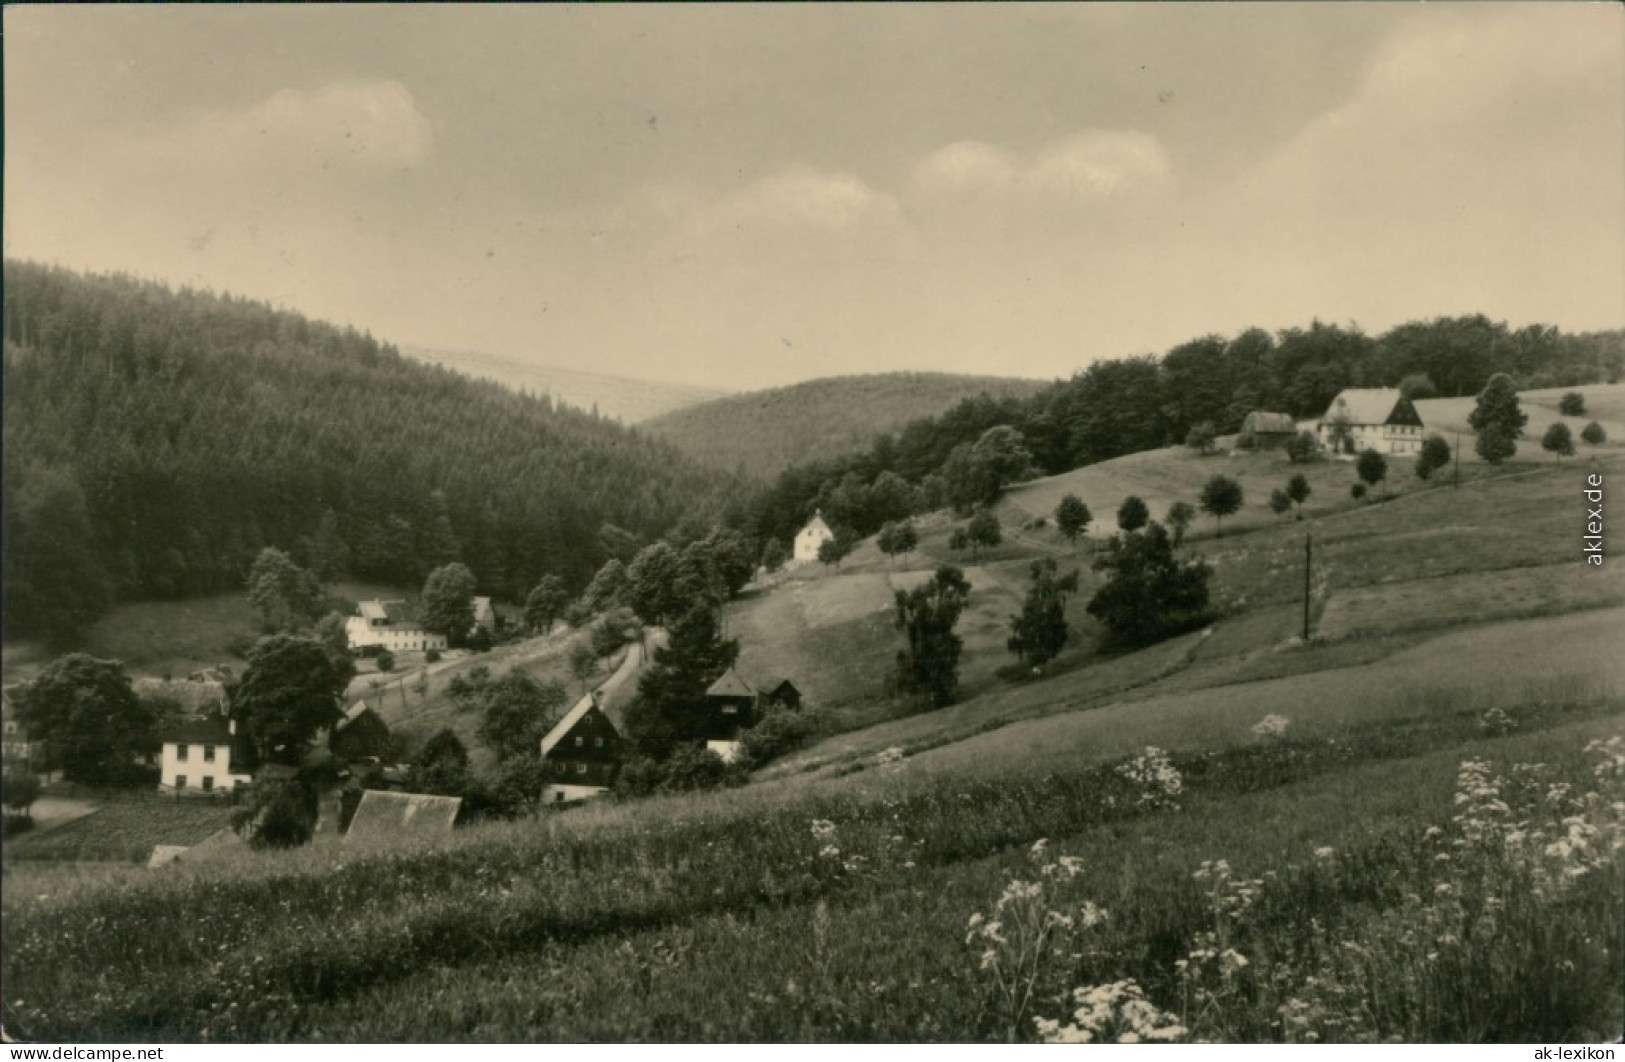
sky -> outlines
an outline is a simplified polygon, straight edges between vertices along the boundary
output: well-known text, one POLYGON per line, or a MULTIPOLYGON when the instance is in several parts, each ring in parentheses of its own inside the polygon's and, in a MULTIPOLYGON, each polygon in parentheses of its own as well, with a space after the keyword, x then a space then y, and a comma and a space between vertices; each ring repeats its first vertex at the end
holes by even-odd
POLYGON ((1617 4, 644 5, 5 6, 5 255, 249 295, 407 345, 480 351, 563 368, 740 390, 846 373, 917 369, 1064 378, 1097 359, 1160 351, 1198 335, 1336 322, 1376 333, 1404 321, 1467 313, 1578 330, 1625 327, 1625 9, 1617 4))

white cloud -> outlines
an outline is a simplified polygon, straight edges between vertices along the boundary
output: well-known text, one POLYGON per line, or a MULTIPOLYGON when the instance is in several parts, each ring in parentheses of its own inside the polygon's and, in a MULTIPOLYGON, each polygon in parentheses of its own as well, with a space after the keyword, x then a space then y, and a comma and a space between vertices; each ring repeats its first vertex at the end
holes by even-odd
POLYGON ((824 172, 800 165, 792 166, 727 194, 699 212, 695 223, 702 231, 767 234, 813 230, 838 231, 887 221, 896 214, 896 201, 889 195, 876 191, 854 174, 843 172, 824 172))
POLYGON ((248 171, 336 176, 408 169, 419 165, 431 154, 434 139, 431 121, 418 111, 411 92, 397 80, 335 82, 313 90, 284 89, 255 104, 240 109, 208 111, 164 129, 119 134, 114 150, 147 167, 200 168, 211 174, 248 171))
POLYGON ((1154 136, 1136 130, 1087 129, 1053 141, 1024 158, 998 145, 969 140, 951 143, 931 153, 914 168, 911 182, 913 190, 929 201, 1010 193, 1051 206, 1055 201, 1088 203, 1160 187, 1170 180, 1173 171, 1167 152, 1154 136))

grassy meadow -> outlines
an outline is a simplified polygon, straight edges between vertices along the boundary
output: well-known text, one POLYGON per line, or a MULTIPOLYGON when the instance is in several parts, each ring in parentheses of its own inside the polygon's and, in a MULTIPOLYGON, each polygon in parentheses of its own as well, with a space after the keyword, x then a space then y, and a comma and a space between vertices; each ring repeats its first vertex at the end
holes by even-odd
MULTIPOLYGON (((748 591, 725 616, 747 679, 787 675, 844 729, 772 764, 742 789, 592 805, 384 850, 325 836, 291 853, 231 850, 156 870, 7 860, 0 906, 4 1026, 15 1037, 85 1041, 987 1041, 1160 1039, 1259 1042, 1566 1042, 1617 1039, 1625 1025, 1618 975, 1625 957, 1625 604, 1614 568, 1579 568, 1580 478, 1591 467, 1618 483, 1625 461, 1613 453, 1582 462, 1474 469, 1459 488, 1396 483, 1392 501, 1353 505, 1348 464, 1323 462, 1303 522, 1256 512, 1186 545, 1214 565, 1214 625, 1132 653, 1111 649, 1082 609, 1095 583, 1089 542, 1073 548, 1048 528, 1028 528, 973 559, 946 550, 952 520, 926 519, 917 552, 890 562, 866 542, 836 569, 810 564, 748 591), (963 565, 974 588, 960 631, 966 642, 960 703, 916 714, 883 694, 896 643, 891 596, 944 560, 963 565), (1003 638, 1035 555, 1083 568, 1068 649, 1037 676, 1014 668, 1003 638), (1300 641, 1304 534, 1315 536, 1315 638, 1300 641)), ((390 718, 413 732, 465 725, 442 696, 451 676, 479 663, 554 673, 568 638, 563 633, 447 663, 390 718)), ((1170 452, 1096 466, 1103 483, 1183 483, 1221 469, 1254 468, 1247 490, 1286 478, 1284 457, 1206 457, 1170 452)), ((1084 498, 1109 523, 1121 493, 1084 498)))

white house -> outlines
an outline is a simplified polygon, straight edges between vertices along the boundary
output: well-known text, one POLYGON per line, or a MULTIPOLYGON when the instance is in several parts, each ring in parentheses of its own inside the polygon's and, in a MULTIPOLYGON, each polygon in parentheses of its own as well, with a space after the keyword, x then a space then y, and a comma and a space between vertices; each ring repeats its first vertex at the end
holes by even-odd
POLYGON ((1317 438, 1323 448, 1334 455, 1353 455, 1369 449, 1384 454, 1419 453, 1424 439, 1424 425, 1412 401, 1396 388, 1352 388, 1339 392, 1317 424, 1317 438))
POLYGON ((819 549, 824 542, 832 540, 835 536, 832 530, 823 519, 820 511, 797 533, 794 543, 793 560, 798 563, 818 560, 819 549))
POLYGON ((374 645, 393 652, 448 648, 446 636, 424 630, 415 608, 405 601, 370 600, 359 602, 358 615, 347 618, 346 625, 349 647, 354 650, 374 645))
POLYGON ((216 715, 176 722, 160 734, 162 740, 160 789, 173 792, 230 790, 236 786, 249 784, 253 779, 249 773, 233 769, 234 725, 224 717, 216 715))

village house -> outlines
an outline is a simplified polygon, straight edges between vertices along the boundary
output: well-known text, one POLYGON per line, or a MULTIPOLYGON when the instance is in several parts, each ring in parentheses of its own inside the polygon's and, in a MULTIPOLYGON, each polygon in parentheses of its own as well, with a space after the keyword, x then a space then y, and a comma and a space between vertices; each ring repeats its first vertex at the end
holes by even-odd
POLYGON ((763 683, 758 690, 758 710, 764 712, 771 707, 779 707, 798 712, 802 704, 802 695, 798 688, 787 678, 774 678, 763 683))
POLYGON ((1424 425, 1412 401, 1396 388, 1352 388, 1339 392, 1317 424, 1317 439, 1327 452, 1340 456, 1348 456, 1371 450, 1384 454, 1419 453, 1422 448, 1424 425))
POLYGON ((1245 418, 1238 434, 1238 445, 1244 447, 1251 446, 1260 450, 1270 450, 1281 449, 1297 435, 1296 421, 1289 414, 1261 411, 1252 411, 1245 418))
POLYGON ((354 651, 374 646, 393 652, 407 651, 442 650, 448 648, 445 635, 430 632, 424 628, 415 607, 403 600, 369 600, 358 603, 358 614, 347 619, 346 632, 350 649, 354 651))
POLYGON ((347 709, 344 716, 333 729, 328 746, 335 757, 342 761, 383 758, 388 753, 391 741, 391 731, 378 712, 364 701, 358 701, 347 709))
POLYGON ((0 691, 0 727, 3 731, 3 743, 0 747, 0 758, 7 764, 17 764, 33 768, 45 764, 45 742, 31 739, 29 733, 21 722, 12 695, 12 687, 0 691))
POLYGON ((552 769, 552 779, 543 789, 542 802, 555 804, 583 800, 606 792, 614 783, 622 761, 623 739, 599 703, 597 691, 593 691, 581 699, 541 740, 539 752, 552 769))
POLYGON ((754 725, 757 719, 758 695, 731 667, 706 690, 707 716, 706 747, 728 763, 738 755, 740 744, 740 732, 754 725))
POLYGON ((252 783, 252 776, 239 765, 244 758, 236 740, 235 725, 224 716, 214 715, 175 721, 161 729, 160 790, 179 793, 188 791, 205 792, 226 791, 252 783))
POLYGON ((794 541, 793 560, 798 564, 817 560, 820 547, 826 542, 835 538, 834 533, 818 511, 810 521, 797 534, 794 541))

